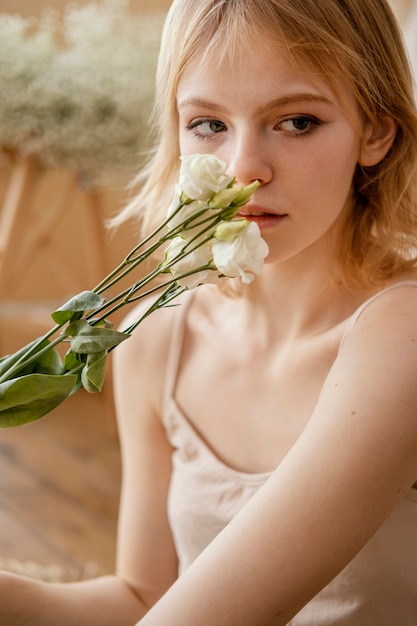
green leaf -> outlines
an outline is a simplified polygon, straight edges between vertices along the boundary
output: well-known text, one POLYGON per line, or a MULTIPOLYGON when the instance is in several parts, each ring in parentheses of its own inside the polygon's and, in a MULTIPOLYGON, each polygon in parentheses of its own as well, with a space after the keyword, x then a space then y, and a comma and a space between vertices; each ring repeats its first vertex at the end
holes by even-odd
POLYGON ((84 312, 93 310, 101 306, 106 300, 94 292, 90 291, 84 291, 72 298, 51 314, 52 319, 58 324, 62 325, 69 321, 79 320, 84 312))
POLYGON ((83 387, 81 380, 82 369, 85 364, 87 359, 87 355, 83 355, 75 353, 71 349, 67 351, 64 360, 64 369, 66 373, 70 373, 77 376, 77 382, 72 391, 70 395, 72 395, 76 392, 83 387))
POLYGON ((77 376, 30 374, 0 384, 0 427, 9 427, 21 425, 38 419, 55 408, 67 398, 77 381, 77 376))
POLYGON ((34 363, 33 372, 46 374, 57 375, 63 374, 64 370, 61 358, 58 352, 54 348, 47 351, 34 363))
POLYGON ((33 341, 28 344, 11 355, 7 355, 1 358, 0 363, 0 376, 7 372, 7 370, 19 360, 21 356, 22 356, 36 343, 33 341))
POLYGON ((90 393, 97 393, 101 391, 104 383, 106 363, 108 353, 106 351, 88 355, 86 364, 82 371, 81 378, 83 387, 90 393))
POLYGON ((92 318, 91 317, 90 322, 96 326, 101 327, 110 328, 114 328, 114 323, 109 320, 105 319, 100 319, 99 321, 96 319, 92 318))
POLYGON ((79 355, 71 350, 70 351, 69 349, 64 358, 64 367, 66 372, 70 371, 79 366, 82 361, 81 355, 79 355))
POLYGON ((74 352, 82 354, 92 354, 106 351, 116 346, 121 343, 131 335, 110 329, 96 326, 92 326, 84 320, 79 320, 70 324, 65 331, 65 334, 71 337, 71 348, 74 352))
MULTIPOLYGON (((14 373, 12 378, 16 378, 17 376, 31 373, 35 371, 54 374, 58 374, 62 373, 62 364, 58 353, 55 349, 51 349, 39 358, 35 360, 29 365, 25 365, 23 361, 21 366, 14 373)), ((11 368, 13 366, 32 349, 36 342, 37 345, 36 352, 39 352, 51 344, 48 340, 38 341, 40 340, 34 340, 14 353, 4 357, 0 361, 0 376, 6 375, 11 368)))

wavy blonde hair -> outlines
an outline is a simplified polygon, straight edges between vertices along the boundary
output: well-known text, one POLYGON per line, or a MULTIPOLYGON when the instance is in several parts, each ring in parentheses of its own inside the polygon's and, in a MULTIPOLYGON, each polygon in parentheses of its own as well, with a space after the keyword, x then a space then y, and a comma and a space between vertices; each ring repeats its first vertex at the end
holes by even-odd
POLYGON ((218 59, 253 39, 254 34, 261 33, 288 50, 296 61, 307 62, 336 89, 336 84, 342 80, 354 95, 364 120, 376 125, 384 114, 397 120, 398 128, 393 145, 386 157, 376 166, 363 168, 358 165, 353 181, 354 203, 340 248, 340 264, 347 283, 368 286, 415 265, 417 257, 417 114, 415 106, 413 80, 400 29, 386 0, 254 0, 174 0, 165 22, 157 72, 154 118, 159 139, 150 161, 137 180, 141 187, 140 193, 117 219, 121 221, 133 215, 141 215, 144 232, 161 221, 170 202, 179 167, 179 133, 176 95, 178 82, 188 62, 203 51, 213 59, 218 59))

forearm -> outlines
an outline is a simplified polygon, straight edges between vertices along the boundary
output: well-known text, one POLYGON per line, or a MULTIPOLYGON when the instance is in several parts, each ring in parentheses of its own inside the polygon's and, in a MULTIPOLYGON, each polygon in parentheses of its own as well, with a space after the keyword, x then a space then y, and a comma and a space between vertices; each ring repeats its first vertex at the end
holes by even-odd
POLYGON ((148 610, 145 605, 121 579, 111 576, 76 583, 54 584, 40 582, 27 578, 0 572, 0 624, 10 626, 90 626, 133 626, 148 610))

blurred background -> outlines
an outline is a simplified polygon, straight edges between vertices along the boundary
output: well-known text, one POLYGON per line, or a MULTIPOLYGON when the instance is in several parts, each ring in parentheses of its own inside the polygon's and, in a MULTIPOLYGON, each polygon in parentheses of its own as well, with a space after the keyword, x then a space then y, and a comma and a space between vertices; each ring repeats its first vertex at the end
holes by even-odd
MULTIPOLYGON (((50 313, 77 292, 94 287, 135 244, 139 234, 130 223, 111 233, 105 225, 131 198, 129 186, 152 145, 153 136, 149 121, 153 98, 154 76, 161 29, 170 0, 112 0, 67 2, 63 0, 0 0, 0 356, 12 352, 51 327, 50 313)), ((75 579, 113 572, 120 477, 120 459, 114 416, 110 371, 102 393, 94 396, 81 391, 47 416, 27 426, 0 431, 0 567, 50 580, 75 579)), ((415 0, 390 0, 403 27, 412 62, 416 57, 417 13, 415 0)))
POLYGON ((163 17, 169 4, 168 0, 129 0, 69 3, 62 0, 0 0, 0 354, 10 353, 48 324, 51 305, 64 302, 66 297, 92 287, 113 267, 132 246, 137 235, 130 224, 115 233, 106 230, 106 220, 119 211, 129 198, 128 186, 152 144, 152 133, 149 120, 152 103, 156 60, 163 17))
MULTIPOLYGON (((105 225, 131 198, 129 186, 152 145, 153 136, 149 121, 153 98, 155 68, 163 19, 170 0, 91 1, 37 0, 0 0, 0 355, 9 354, 52 327, 50 313, 77 292, 92 288, 122 259, 138 240, 138 230, 130 223, 113 232, 105 225)), ((103 392, 93 396, 81 390, 48 415, 32 425, 0 430, 0 568, 50 580, 70 580, 113 572, 120 477, 120 461, 109 367, 103 392)), ((124 313, 113 319, 117 324, 124 313)))

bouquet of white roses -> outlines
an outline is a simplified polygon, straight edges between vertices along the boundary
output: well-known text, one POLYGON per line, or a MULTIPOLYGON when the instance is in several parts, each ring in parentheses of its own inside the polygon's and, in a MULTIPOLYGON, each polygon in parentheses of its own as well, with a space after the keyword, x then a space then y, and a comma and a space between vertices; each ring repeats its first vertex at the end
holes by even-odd
POLYGON ((244 283, 249 283, 261 272, 264 259, 268 253, 267 245, 262 239, 257 225, 243 218, 236 218, 239 208, 249 200, 257 186, 257 182, 247 186, 235 185, 235 178, 226 173, 226 164, 213 155, 198 155, 182 158, 179 181, 176 186, 174 198, 164 222, 129 253, 122 263, 92 290, 79 293, 50 315, 55 323, 49 332, 12 354, 0 359, 0 427, 20 425, 38 419, 55 408, 78 389, 83 388, 90 392, 100 392, 104 381, 106 360, 109 352, 129 337, 142 320, 154 311, 169 304, 184 291, 205 283, 215 283, 225 277, 240 277, 244 283), (143 262, 162 246, 166 247, 164 259, 151 271, 115 296, 105 299, 102 295, 143 262), (121 332, 113 329, 109 318, 115 311, 144 297, 150 298, 150 305, 136 322, 121 332), (63 360, 56 348, 62 341, 70 345, 63 360), (167 278, 152 285, 156 278, 167 278))

